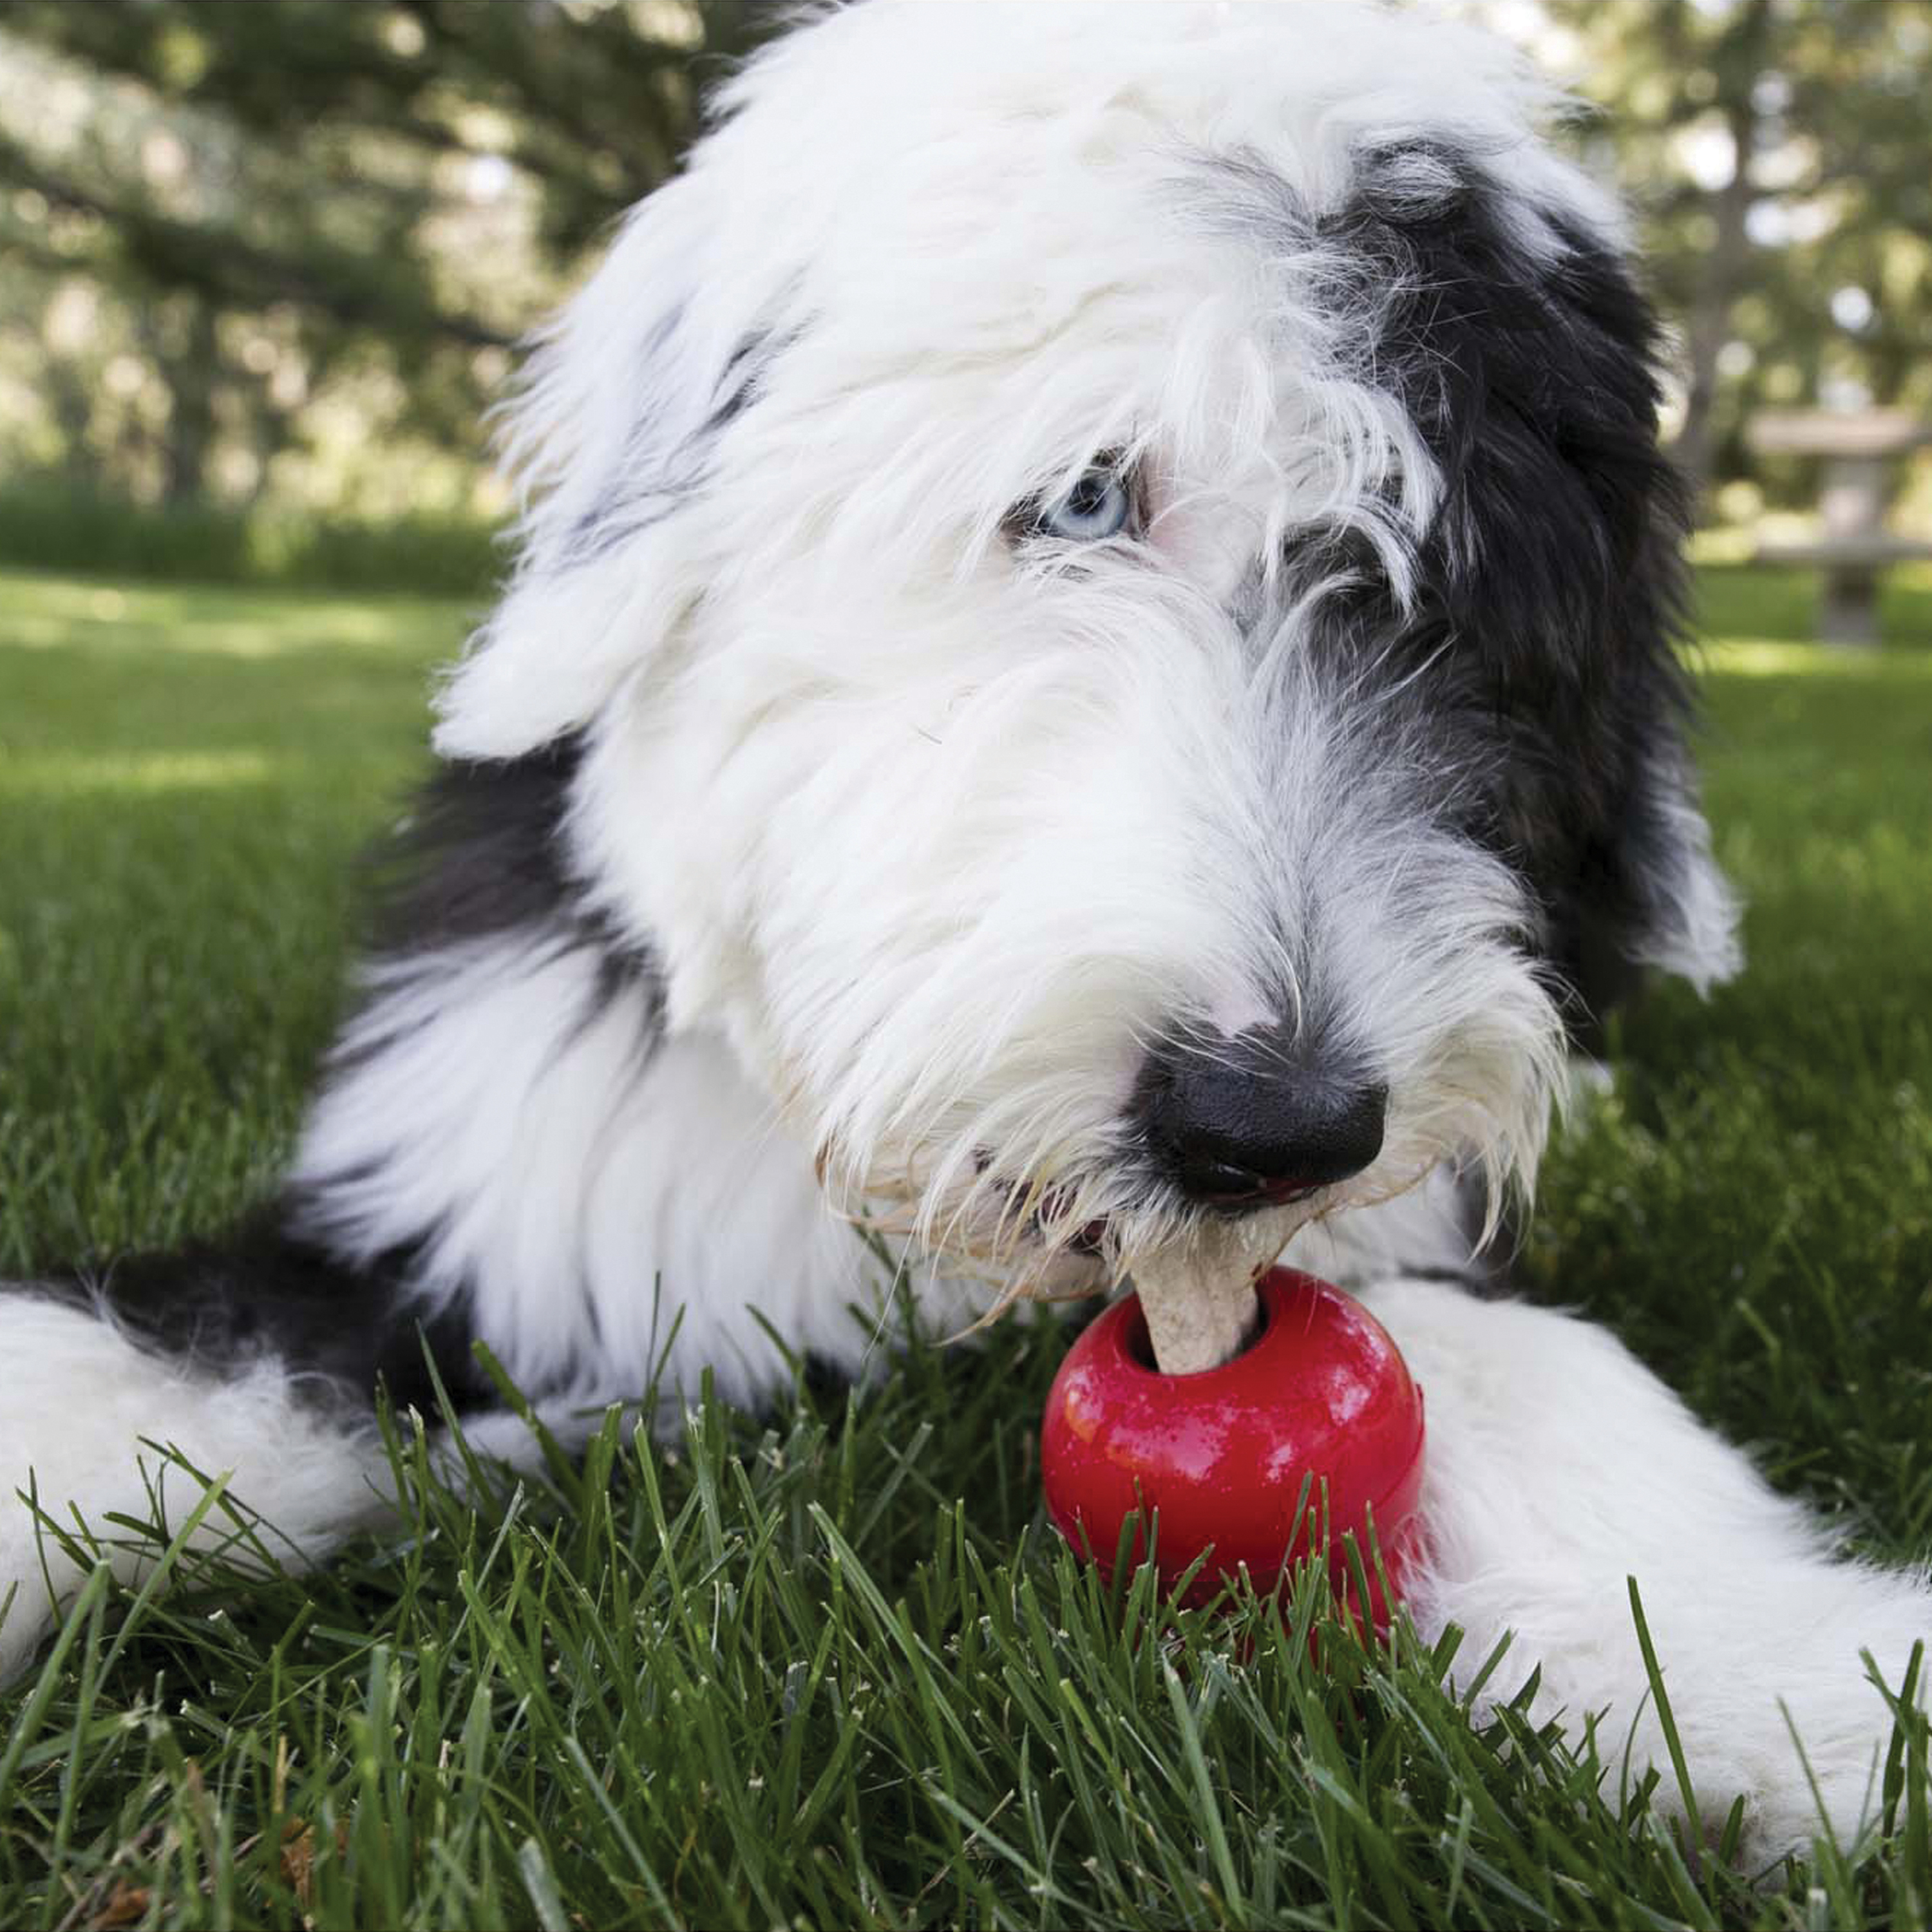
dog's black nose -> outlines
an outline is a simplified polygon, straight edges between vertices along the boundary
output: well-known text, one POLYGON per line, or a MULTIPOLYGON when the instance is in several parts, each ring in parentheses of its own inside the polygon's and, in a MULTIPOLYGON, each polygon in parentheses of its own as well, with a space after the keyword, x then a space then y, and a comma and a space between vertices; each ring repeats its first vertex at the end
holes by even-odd
POLYGON ((1382 1144, 1388 1088, 1356 1073, 1308 1064, 1277 1033, 1261 1029, 1217 1043, 1159 1049, 1142 1072, 1136 1102, 1144 1141, 1162 1174, 1190 1201, 1238 1214, 1282 1203, 1361 1172, 1376 1159, 1382 1144))

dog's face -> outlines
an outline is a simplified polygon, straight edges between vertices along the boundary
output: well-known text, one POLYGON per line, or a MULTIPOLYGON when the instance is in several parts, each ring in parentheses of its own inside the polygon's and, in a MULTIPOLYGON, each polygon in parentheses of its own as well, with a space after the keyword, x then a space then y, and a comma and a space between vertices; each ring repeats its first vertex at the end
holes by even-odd
POLYGON ((1624 960, 1714 976, 1731 964, 1731 922, 1681 754, 1670 625, 1678 513, 1654 444, 1651 330, 1592 191, 1526 132, 1532 91, 1494 49, 1457 31, 1348 7, 936 7, 876 0, 798 32, 752 68, 689 172, 643 208, 560 329, 519 422, 540 496, 518 583, 452 687, 442 743, 468 756, 512 756, 570 732, 586 742, 572 832, 590 892, 662 962, 671 1025, 721 1027, 814 1145, 839 1201, 902 1203, 923 1238, 1044 1281, 1240 1222, 1264 1250, 1308 1216, 1399 1191, 1445 1157, 1521 1172, 1534 1162, 1565 1030, 1624 960))

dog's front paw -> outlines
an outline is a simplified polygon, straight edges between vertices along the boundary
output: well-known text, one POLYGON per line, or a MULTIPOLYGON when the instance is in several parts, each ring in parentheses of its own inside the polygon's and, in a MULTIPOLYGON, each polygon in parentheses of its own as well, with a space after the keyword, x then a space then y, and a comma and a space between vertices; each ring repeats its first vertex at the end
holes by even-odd
POLYGON ((1755 1568, 1733 1562, 1720 1574, 1705 1569, 1692 1550, 1636 1585, 1605 1568, 1591 1577, 1544 1562, 1494 1562, 1473 1571, 1430 1577, 1418 1601, 1426 1635, 1454 1623, 1466 1632, 1456 1673, 1466 1682, 1508 1637, 1504 1663, 1487 1684, 1484 1703, 1508 1698, 1535 1670, 1540 1684, 1530 1715, 1562 1723, 1574 1741, 1592 1724, 1598 1752, 1612 1788, 1657 1772, 1659 1804, 1696 1840, 1714 1845, 1739 1798, 1743 1801, 1738 1858, 1749 1868, 1808 1854, 1821 1836, 1847 1850, 1880 1819, 1886 1761, 1900 1710, 1922 1724, 1932 1659, 1914 1653, 1932 1649, 1932 1595, 1921 1578, 1832 1561, 1794 1534, 1765 1547, 1755 1568))
MULTIPOLYGON (((1491 1694, 1507 1696, 1533 1666, 1540 1673, 1536 1719, 1560 1718, 1575 1736, 1592 1721, 1609 1776, 1658 1770, 1670 1800, 1714 1836, 1738 1796, 1744 1799, 1743 1858, 1762 1863, 1808 1850, 1822 1832, 1847 1846, 1876 1815, 1894 1713, 1862 1660, 1868 1652, 1887 1687, 1902 1688, 1917 1644, 1932 1648, 1932 1593, 1922 1576, 1838 1561, 1800 1506, 1772 1491, 1743 1455, 1698 1423, 1606 1330, 1546 1310, 1477 1298, 1433 1281, 1382 1283, 1365 1298, 1403 1349, 1428 1400, 1429 1460, 1424 1502, 1435 1558, 1414 1605, 1430 1634, 1453 1622, 1466 1633, 1457 1668, 1473 1673, 1507 1637, 1514 1665, 1491 1681, 1491 1694), (1689 1796, 1678 1789, 1630 1589, 1633 1578, 1690 1777, 1689 1796)), ((1931 1669, 1922 1665, 1912 1695, 1922 1705, 1931 1669)))
MULTIPOLYGON (((1694 1787, 1706 1829, 1717 1829, 1736 1794, 1745 1798, 1746 1847, 1764 1860, 1808 1854, 1815 1838, 1829 1837, 1844 1850, 1882 1820, 1886 1767, 1900 1725, 1923 1726, 1932 1660, 1932 1596, 1923 1576, 1816 1561, 1756 1580, 1766 1592, 1762 1617, 1738 1617, 1727 1634, 1712 1629, 1704 1640, 1714 1646, 1729 1636, 1728 1654, 1702 1658, 1709 1688, 1686 1693, 1698 1711, 1696 1732, 1686 1738, 1694 1787)), ((1682 1657, 1677 1670, 1687 1678, 1700 1660, 1682 1657)))
POLYGON ((1792 1855, 1804 1858, 1821 1837, 1847 1850, 1880 1819, 1886 1766, 1899 1710, 1923 1713, 1928 1663, 1912 1664, 1916 1646, 1932 1650, 1932 1594, 1910 1576, 1816 1562, 1781 1565, 1736 1589, 1700 1593, 1662 1577, 1637 1594, 1653 1654, 1646 1659, 1628 1587, 1605 1575, 1595 1588, 1570 1590, 1544 1572, 1494 1570, 1480 1578, 1437 1582, 1424 1599, 1424 1627, 1459 1624, 1467 1633, 1456 1672, 1466 1681, 1508 1635, 1506 1665, 1489 1682, 1483 1704, 1508 1698, 1534 1667, 1540 1682, 1532 1718, 1561 1722, 1575 1740, 1592 1721, 1597 1750, 1612 1788, 1657 1772, 1658 1804, 1695 1840, 1717 1844, 1738 1799, 1743 1801, 1738 1858, 1753 1869, 1792 1855), (1681 1781, 1665 1719, 1676 1731, 1688 1784, 1681 1781))
POLYGON ((4 1689, 21 1675, 56 1624, 58 1610, 46 1580, 37 1564, 30 1570, 22 1563, 11 1536, 0 1536, 0 1689, 4 1689))

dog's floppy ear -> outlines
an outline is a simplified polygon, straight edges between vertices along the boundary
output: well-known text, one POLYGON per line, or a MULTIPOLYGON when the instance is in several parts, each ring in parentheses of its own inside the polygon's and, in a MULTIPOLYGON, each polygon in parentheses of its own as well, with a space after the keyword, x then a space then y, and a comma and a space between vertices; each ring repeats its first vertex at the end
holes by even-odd
POLYGON ((1648 968, 1678 974, 1703 993, 1743 964, 1736 900, 1714 858, 1690 748, 1697 709, 1677 646, 1683 634, 1687 494, 1657 444, 1648 388, 1648 316, 1610 252, 1588 255, 1574 244, 1562 280, 1617 293, 1592 304, 1598 322, 1624 310, 1622 328, 1587 331, 1607 356, 1583 358, 1543 400, 1549 430, 1538 460, 1519 446, 1508 463, 1525 490, 1512 512, 1520 530, 1531 517, 1555 518, 1566 526, 1533 554, 1568 559, 1569 582, 1516 590, 1556 643, 1550 676, 1523 678, 1532 699, 1522 771, 1523 842, 1547 916, 1547 953, 1574 996, 1573 1030, 1586 1044, 1648 968), (1630 402, 1615 403, 1609 369, 1620 366, 1630 402))
MULTIPOLYGON (((1682 481, 1658 447, 1655 412, 1656 325, 1614 245, 1574 225, 1545 291, 1559 322, 1552 386, 1544 392, 1552 454, 1583 489, 1564 542, 1541 553, 1568 556, 1588 609, 1554 598, 1551 613, 1574 639, 1566 688, 1543 749, 1562 772, 1576 832, 1562 876, 1544 880, 1552 920, 1551 952, 1574 994, 1574 1030, 1586 1044, 1647 967, 1682 976, 1703 993, 1741 968, 1738 904, 1714 856, 1690 747, 1696 706, 1678 651, 1688 601, 1684 555, 1690 501, 1682 481)), ((1527 463, 1528 485, 1555 506, 1563 494, 1527 463)))
POLYGON ((1659 710, 1646 729, 1647 741, 1629 752, 1625 779, 1571 849, 1564 878, 1544 882, 1550 916, 1549 955, 1574 998, 1571 1029, 1581 1045, 1594 1045, 1602 1019, 1634 990, 1645 967, 1684 977, 1702 992, 1735 975, 1742 964, 1736 899, 1714 858, 1692 766, 1683 743, 1681 713, 1675 705, 1659 710))
POLYGON ((506 452, 524 500, 518 566, 500 605, 476 634, 441 693, 436 747, 447 757, 495 759, 518 758, 583 728, 675 631, 703 588, 692 518, 703 501, 716 438, 748 395, 761 368, 759 334, 734 326, 725 311, 735 293, 703 272, 707 182, 690 175, 670 183, 633 212, 602 266, 541 339, 519 393, 506 409, 506 452))
POLYGON ((1442 494, 1419 560, 1436 633, 1458 638, 1472 703, 1492 702, 1507 743, 1487 837, 1526 875, 1541 906, 1545 956, 1572 993, 1579 1034, 1586 1035, 1648 964, 1708 986, 1737 970, 1735 902, 1713 860, 1685 742, 1692 707, 1678 654, 1687 500, 1657 440, 1658 328, 1624 260, 1613 220, 1581 181, 1554 171, 1537 194, 1444 148, 1407 142, 1366 155, 1355 201, 1324 226, 1342 260, 1360 265, 1379 299, 1376 380, 1393 385, 1438 464, 1442 494))
MULTIPOLYGON (((1676 650, 1682 574, 1677 486, 1667 469, 1658 462, 1630 509, 1647 526, 1640 540, 1593 561, 1573 548, 1576 577, 1590 586, 1585 604, 1545 612, 1542 622, 1561 628, 1562 644, 1505 680, 1504 709, 1511 744, 1492 836, 1527 877, 1542 910, 1542 952, 1566 992, 1574 1036, 1592 1046, 1604 1018, 1635 990, 1646 968, 1684 977, 1702 992, 1736 974, 1742 963, 1736 899, 1715 861, 1689 745, 1696 722, 1694 700, 1676 650)), ((1491 608, 1508 600, 1491 585, 1491 608)))

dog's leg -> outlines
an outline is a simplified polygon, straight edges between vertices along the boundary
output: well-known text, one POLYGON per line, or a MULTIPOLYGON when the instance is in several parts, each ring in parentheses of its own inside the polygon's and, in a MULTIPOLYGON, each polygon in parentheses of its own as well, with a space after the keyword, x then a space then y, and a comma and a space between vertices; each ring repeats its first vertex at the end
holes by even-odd
POLYGON ((1720 1829, 1735 1796, 1744 1796, 1750 1850, 1766 1858, 1806 1848, 1822 1825, 1804 1768, 1808 1760, 1832 1830, 1846 1844, 1874 1814, 1892 1716, 1860 1658, 1867 1649, 1895 1690, 1918 1640, 1932 1646, 1932 1595, 1923 1579, 1838 1559, 1800 1506, 1774 1493, 1742 1454, 1699 1424, 1670 1392, 1604 1328, 1522 1304, 1484 1300, 1435 1281, 1391 1280, 1363 1296, 1395 1337, 1425 1391, 1429 1442, 1426 1505, 1435 1546, 1435 1568, 1414 1605, 1431 1635, 1452 1622, 1467 1633, 1455 1668, 1466 1679, 1508 1632, 1514 1642, 1488 1692, 1504 1697, 1540 1664, 1539 1718, 1561 1713, 1574 1734, 1600 1712, 1599 1746, 1615 1777, 1627 1739, 1635 1772, 1653 1764, 1675 1788, 1629 1603, 1627 1578, 1636 1577, 1706 1831, 1720 1829))

